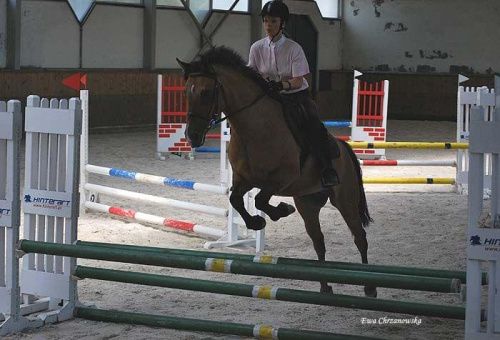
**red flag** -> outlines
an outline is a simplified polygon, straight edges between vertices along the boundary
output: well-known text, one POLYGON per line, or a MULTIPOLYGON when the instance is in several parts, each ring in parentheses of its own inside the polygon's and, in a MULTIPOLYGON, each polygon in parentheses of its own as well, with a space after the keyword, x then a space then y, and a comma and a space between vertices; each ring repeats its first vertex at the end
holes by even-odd
POLYGON ((85 73, 81 78, 80 80, 82 84, 83 84, 85 89, 87 89, 87 77, 85 73))
POLYGON ((62 80, 63 85, 67 86, 71 88, 79 91, 81 89, 80 82, 81 82, 80 73, 76 73, 76 74, 70 76, 62 80))

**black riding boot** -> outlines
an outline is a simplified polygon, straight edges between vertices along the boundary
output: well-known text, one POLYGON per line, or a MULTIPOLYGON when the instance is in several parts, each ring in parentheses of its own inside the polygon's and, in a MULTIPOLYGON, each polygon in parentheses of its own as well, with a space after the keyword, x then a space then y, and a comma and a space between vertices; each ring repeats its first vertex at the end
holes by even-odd
MULTIPOLYGON (((340 152, 335 140, 329 134, 326 128, 320 119, 317 110, 316 104, 312 98, 308 90, 305 90, 285 96, 301 109, 295 111, 294 123, 298 128, 304 138, 304 146, 317 160, 322 170, 321 176, 321 180, 323 187, 331 187, 340 184, 337 172, 333 169, 332 158, 335 159, 340 156, 340 152)), ((289 118, 289 114, 284 116, 289 118)))
POLYGON ((320 166, 322 170, 321 175, 321 180, 323 187, 330 187, 338 185, 340 182, 339 177, 336 171, 333 166, 333 160, 331 159, 336 159, 340 157, 340 151, 338 147, 337 143, 328 133, 325 127, 320 122, 321 126, 316 128, 316 134, 318 141, 316 152, 316 156, 319 162, 320 166), (321 136, 323 138, 318 138, 321 136))
POLYGON ((338 175, 333 166, 329 166, 324 168, 323 167, 321 180, 323 187, 331 187, 339 184, 340 183, 338 175))

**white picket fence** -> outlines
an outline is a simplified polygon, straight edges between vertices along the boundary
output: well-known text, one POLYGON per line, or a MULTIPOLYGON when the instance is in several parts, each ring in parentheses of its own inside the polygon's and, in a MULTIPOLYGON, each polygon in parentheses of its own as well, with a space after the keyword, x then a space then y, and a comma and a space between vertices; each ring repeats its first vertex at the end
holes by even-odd
POLYGON ((22 123, 21 101, 11 100, 7 102, 0 101, 0 319, 0 336, 27 328, 31 323, 21 315, 21 304, 18 267, 19 263, 16 251, 16 245, 19 239, 20 217, 21 208, 20 203, 20 154, 22 123))
POLYGON ((470 118, 469 175, 468 205, 469 211, 467 244, 467 295, 466 318, 466 339, 474 340, 489 339, 500 339, 500 213, 500 77, 495 77, 496 101, 496 108, 494 114, 482 106, 476 106, 471 109, 470 118), (483 195, 486 165, 490 167, 491 171, 490 185, 491 191, 491 203, 489 209, 484 206, 483 195), (489 276, 488 291, 484 293, 481 284, 482 270, 488 270, 489 276), (486 318, 487 322, 485 329, 481 327, 481 318, 486 318), (483 305, 485 305, 486 313, 482 313, 483 305), (488 157, 490 162, 485 162, 488 157))
MULTIPOLYGON (((471 110, 475 107, 483 107, 485 114, 483 118, 486 122, 494 120, 495 110, 495 90, 484 87, 467 87, 459 86, 457 100, 457 142, 469 142, 471 110)), ((457 171, 456 180, 458 192, 466 194, 467 190, 469 166, 469 150, 458 150, 457 155, 457 171)), ((484 191, 485 197, 489 194, 491 186, 491 169, 490 156, 485 157, 484 191)))
MULTIPOLYGON (((69 100, 41 99, 37 96, 29 96, 27 100, 25 128, 26 134, 26 144, 25 177, 23 196, 23 205, 24 221, 23 238, 31 240, 71 244, 77 240, 77 233, 79 202, 78 188, 79 166, 78 152, 80 140, 82 115, 80 100, 75 97, 69 100)), ((52 322, 67 320, 73 317, 72 310, 77 299, 76 283, 72 278, 72 273, 76 264, 76 259, 56 256, 36 254, 28 254, 23 259, 23 264, 20 276, 22 293, 27 304, 35 302, 35 296, 51 297, 48 302, 49 308, 57 311, 45 313, 44 319, 53 319, 52 322), (61 300, 66 301, 63 307, 58 306, 61 300)))

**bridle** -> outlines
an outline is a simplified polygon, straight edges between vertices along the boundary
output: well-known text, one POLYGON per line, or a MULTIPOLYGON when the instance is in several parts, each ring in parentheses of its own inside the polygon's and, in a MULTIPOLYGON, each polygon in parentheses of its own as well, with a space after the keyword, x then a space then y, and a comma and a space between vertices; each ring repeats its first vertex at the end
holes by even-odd
MULTIPOLYGON (((212 89, 212 93, 211 104, 209 114, 210 114, 210 118, 207 122, 208 125, 205 133, 209 131, 213 125, 214 126, 220 123, 228 118, 249 108, 256 104, 259 101, 267 95, 263 92, 248 104, 237 110, 230 112, 225 112, 225 117, 223 118, 220 117, 221 110, 219 108, 219 90, 223 91, 222 92, 222 97, 227 108, 227 102, 225 94, 223 85, 218 79, 216 74, 210 73, 196 72, 198 73, 190 73, 186 76, 193 78, 199 77, 203 77, 208 78, 214 80, 214 84, 212 89)), ((202 117, 194 116, 192 112, 188 112, 187 116, 189 120, 195 119, 207 120, 202 117)))

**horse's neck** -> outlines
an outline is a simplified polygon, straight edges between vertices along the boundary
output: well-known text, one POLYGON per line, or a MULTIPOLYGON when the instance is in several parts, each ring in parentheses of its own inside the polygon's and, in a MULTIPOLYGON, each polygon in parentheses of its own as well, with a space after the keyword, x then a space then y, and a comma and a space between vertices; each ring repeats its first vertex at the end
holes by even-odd
POLYGON ((238 134, 243 137, 247 135, 254 139, 263 132, 261 128, 265 125, 270 126, 281 124, 285 124, 281 110, 281 104, 267 95, 263 97, 263 90, 252 80, 234 71, 224 71, 220 78, 224 88, 224 97, 228 119, 233 127, 238 130, 238 134), (249 104, 249 108, 244 108, 249 104), (238 111, 243 108, 245 110, 238 111))
POLYGON ((234 71, 225 70, 219 73, 219 78, 223 85, 223 89, 225 105, 228 112, 235 112, 252 102, 256 98, 262 94, 262 91, 254 81, 234 71))

